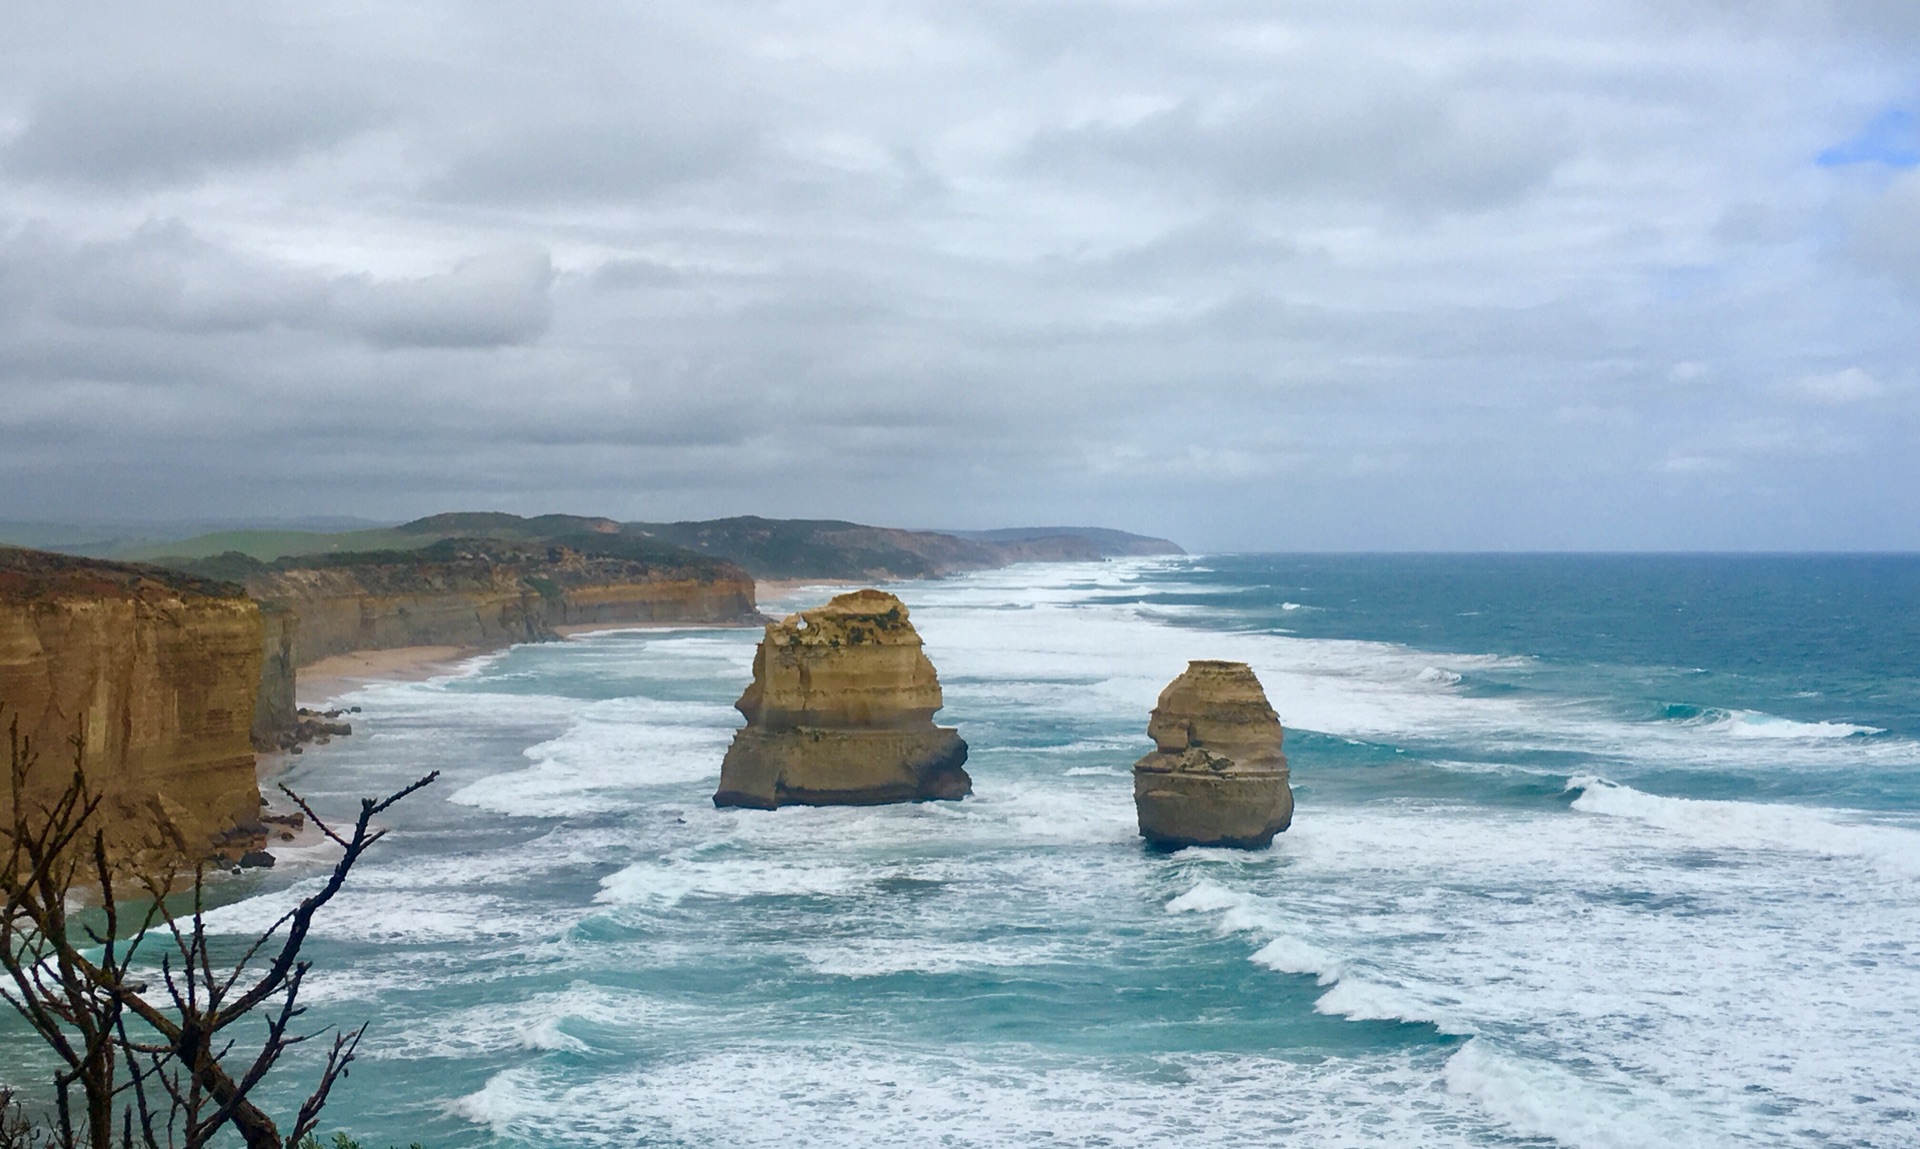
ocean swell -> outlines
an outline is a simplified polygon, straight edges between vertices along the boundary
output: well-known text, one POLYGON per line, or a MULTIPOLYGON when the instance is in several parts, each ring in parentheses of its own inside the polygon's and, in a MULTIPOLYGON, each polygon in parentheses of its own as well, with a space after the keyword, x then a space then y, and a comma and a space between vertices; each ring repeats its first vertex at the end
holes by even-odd
POLYGON ((1697 846, 1746 851, 1789 851, 1831 858, 1858 858, 1893 876, 1920 877, 1920 832, 1863 821, 1857 813, 1800 806, 1658 796, 1593 776, 1580 776, 1568 781, 1566 790, 1579 792, 1571 807, 1583 813, 1626 819, 1663 829, 1697 846))

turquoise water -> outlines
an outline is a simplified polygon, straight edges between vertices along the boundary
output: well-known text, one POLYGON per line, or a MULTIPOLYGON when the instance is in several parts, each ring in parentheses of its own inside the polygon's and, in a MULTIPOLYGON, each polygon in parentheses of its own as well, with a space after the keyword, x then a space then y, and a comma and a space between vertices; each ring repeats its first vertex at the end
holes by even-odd
MULTIPOLYGON (((335 1123, 378 1145, 995 1146, 1912 1145, 1920 1127, 1920 561, 1909 559, 1222 557, 1026 567, 894 588, 910 605, 972 754, 976 796, 962 803, 864 809, 714 810, 709 802, 757 633, 720 630, 633 631, 514 649, 439 681, 358 690, 358 733, 300 758, 289 781, 330 809, 438 767, 442 781, 392 814, 395 831, 330 912, 313 947, 315 1016, 372 1025, 362 1059, 328 1112, 335 1123), (1157 690, 1197 656, 1250 661, 1286 724, 1299 806, 1294 827, 1267 852, 1146 853, 1135 836, 1128 776, 1157 690)), ((221 929, 263 926, 311 881, 316 861, 289 852, 275 872, 228 887, 221 929)), ((775 613, 823 598, 814 589, 764 605, 775 613)))

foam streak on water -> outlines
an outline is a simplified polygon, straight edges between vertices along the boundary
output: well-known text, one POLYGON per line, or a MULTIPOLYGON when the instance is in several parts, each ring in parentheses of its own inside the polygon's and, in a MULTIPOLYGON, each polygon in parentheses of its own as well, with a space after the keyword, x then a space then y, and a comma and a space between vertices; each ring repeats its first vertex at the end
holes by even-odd
MULTIPOLYGON (((973 753, 977 795, 963 803, 855 809, 717 810, 708 802, 757 635, 750 631, 632 631, 515 650, 448 680, 359 690, 359 734, 304 755, 290 780, 330 810, 438 767, 444 781, 392 815, 395 831, 319 926, 315 1014, 340 1022, 375 1019, 363 1060, 330 1112, 370 1142, 488 1145, 1404 1146, 1910 1145, 1920 1084, 1920 829, 1909 806, 1874 798, 1920 764, 1911 728, 1842 710, 1774 714, 1737 693, 1665 697, 1691 667, 1580 667, 1512 648, 1287 630, 1337 627, 1342 599, 1320 584, 1251 588, 1260 570, 1221 559, 1024 567, 902 588, 973 753), (1157 691, 1196 656, 1249 660, 1287 723, 1299 803, 1296 825, 1267 852, 1145 853, 1135 837, 1128 772, 1157 691)), ((309 889, 320 860, 291 856, 278 872, 231 889, 213 924, 233 933, 263 926, 309 889)))

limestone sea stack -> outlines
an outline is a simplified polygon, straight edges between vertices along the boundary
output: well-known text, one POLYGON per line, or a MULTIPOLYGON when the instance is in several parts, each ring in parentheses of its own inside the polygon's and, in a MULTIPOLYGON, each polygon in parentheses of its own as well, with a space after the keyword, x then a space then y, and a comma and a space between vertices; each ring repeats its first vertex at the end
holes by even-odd
POLYGON ((1159 847, 1216 846, 1262 849, 1290 824, 1294 806, 1287 761, 1282 751, 1283 729, 1251 667, 1239 662, 1196 660, 1161 692, 1147 729, 1157 748, 1134 764, 1135 798, 1141 836, 1159 847))
POLYGON ((768 624, 755 656, 752 682, 735 705, 747 720, 726 753, 714 805, 772 809, 784 805, 862 805, 963 797, 971 792, 971 779, 963 768, 968 748, 955 729, 935 726, 931 716, 944 705, 940 685, 904 604, 895 596, 872 589, 840 595, 826 605, 768 624))

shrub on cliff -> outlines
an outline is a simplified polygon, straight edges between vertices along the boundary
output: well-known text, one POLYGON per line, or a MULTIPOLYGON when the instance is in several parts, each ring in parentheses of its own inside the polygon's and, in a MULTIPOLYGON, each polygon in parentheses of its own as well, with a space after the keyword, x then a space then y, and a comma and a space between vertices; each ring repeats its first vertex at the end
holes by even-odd
POLYGON ((0 820, 0 996, 19 1013, 56 1061, 48 1119, 37 1126, 20 1123, 18 1107, 0 1105, 0 1148, 44 1145, 61 1149, 197 1149, 230 1131, 250 1149, 291 1149, 310 1139, 331 1091, 353 1060, 365 1028, 333 1033, 314 1088, 287 1118, 287 1132, 254 1100, 286 1051, 329 1032, 299 1030, 300 994, 311 964, 300 956, 315 917, 338 892, 362 854, 387 833, 373 819, 438 776, 430 774, 384 799, 364 799, 351 830, 331 828, 298 796, 282 788, 342 852, 326 882, 251 942, 234 950, 214 944, 205 926, 205 867, 177 836, 156 835, 138 854, 115 851, 106 832, 100 799, 88 783, 77 744, 71 780, 56 798, 41 803, 28 783, 38 755, 9 722, 11 816, 0 820), (265 1022, 258 1044, 242 1040, 242 1021, 265 1022))

